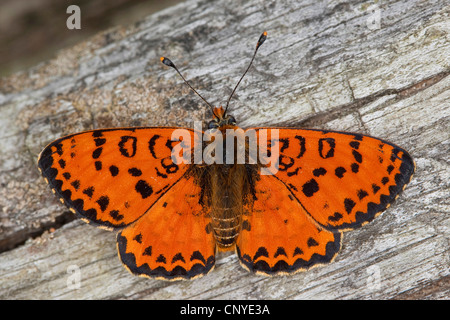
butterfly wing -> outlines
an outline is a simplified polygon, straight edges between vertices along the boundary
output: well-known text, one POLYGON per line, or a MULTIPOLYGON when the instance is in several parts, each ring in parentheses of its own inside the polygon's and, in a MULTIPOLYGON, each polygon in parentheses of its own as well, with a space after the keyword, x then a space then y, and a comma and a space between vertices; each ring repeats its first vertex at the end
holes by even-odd
POLYGON ((336 231, 329 231, 321 227, 306 213, 304 209, 282 182, 273 176, 262 176, 256 182, 254 191, 255 201, 246 207, 246 213, 243 218, 243 226, 236 243, 236 250, 242 266, 250 271, 267 275, 289 273, 310 269, 311 267, 331 262, 337 254, 340 249, 342 237, 341 233, 336 231))
POLYGON ((356 228, 370 221, 389 206, 398 196, 410 180, 415 169, 415 165, 410 155, 403 149, 389 142, 365 135, 341 132, 314 130, 288 129, 279 129, 278 139, 273 140, 270 148, 273 152, 280 151, 276 166, 272 170, 273 176, 284 184, 309 215, 322 226, 329 230, 347 230, 356 228))
MULTIPOLYGON (((155 202, 181 178, 188 168, 187 164, 174 164, 171 158, 172 147, 178 143, 171 141, 171 135, 175 128, 121 128, 119 129, 102 129, 84 132, 64 137, 51 143, 41 152, 38 162, 38 167, 55 194, 69 207, 71 211, 78 214, 87 222, 93 222, 105 228, 123 227, 135 221, 152 207, 155 202)), ((196 138, 194 131, 187 129, 191 136, 191 141, 196 138)))
POLYGON ((267 148, 267 156, 272 158, 274 165, 261 169, 268 175, 261 175, 259 180, 254 182, 254 201, 246 206, 241 232, 237 240, 236 250, 242 265, 249 270, 265 274, 290 273, 308 269, 314 266, 331 262, 339 250, 342 238, 342 231, 358 227, 370 221, 392 203, 410 180, 415 168, 413 160, 406 151, 386 141, 358 134, 328 131, 275 128, 255 129, 260 147, 269 141, 267 148), (271 133, 272 129, 277 129, 278 135, 271 133))
POLYGON ((120 258, 129 271, 134 274, 168 280, 189 279, 206 274, 214 267, 216 246, 210 222, 209 209, 201 205, 201 188, 194 182, 194 178, 186 175, 171 189, 158 200, 150 212, 122 230, 118 235, 118 250, 120 258))

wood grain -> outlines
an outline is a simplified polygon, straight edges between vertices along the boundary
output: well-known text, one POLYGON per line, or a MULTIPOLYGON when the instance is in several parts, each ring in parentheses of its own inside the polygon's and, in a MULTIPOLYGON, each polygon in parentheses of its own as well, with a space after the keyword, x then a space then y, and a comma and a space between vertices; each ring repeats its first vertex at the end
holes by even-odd
POLYGON ((446 1, 395 1, 373 3, 369 1, 206 1, 190 0, 153 15, 132 25, 108 30, 61 52, 53 60, 0 80, 0 297, 4 299, 448 299, 450 295, 449 219, 450 84, 449 7, 446 1), (386 139, 410 151, 417 164, 417 171, 409 186, 393 206, 368 226, 345 234, 342 250, 332 264, 292 276, 267 278, 250 274, 240 267, 235 254, 220 254, 214 271, 202 278, 192 281, 165 282, 132 276, 122 266, 116 254, 115 234, 75 221, 69 211, 59 203, 38 173, 36 162, 38 154, 47 143, 63 135, 92 128, 147 125, 169 125, 190 126, 194 120, 208 120, 211 115, 209 110, 181 81, 174 71, 159 64, 160 55, 169 56, 197 89, 214 105, 224 103, 249 60, 259 35, 266 29, 269 38, 261 48, 254 65, 231 102, 230 109, 242 127, 261 126, 297 126, 359 132, 386 139), (72 269, 80 272, 80 287, 74 286, 72 269))

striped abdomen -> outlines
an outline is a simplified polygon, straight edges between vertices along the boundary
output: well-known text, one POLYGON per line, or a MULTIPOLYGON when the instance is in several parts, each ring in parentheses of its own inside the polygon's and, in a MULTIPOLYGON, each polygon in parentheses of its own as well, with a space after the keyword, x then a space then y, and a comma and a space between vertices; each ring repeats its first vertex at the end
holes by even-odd
POLYGON ((241 164, 229 165, 214 165, 211 171, 211 219, 214 235, 219 248, 226 250, 232 248, 241 229, 243 209, 243 202, 246 178, 246 171, 245 166, 241 164))

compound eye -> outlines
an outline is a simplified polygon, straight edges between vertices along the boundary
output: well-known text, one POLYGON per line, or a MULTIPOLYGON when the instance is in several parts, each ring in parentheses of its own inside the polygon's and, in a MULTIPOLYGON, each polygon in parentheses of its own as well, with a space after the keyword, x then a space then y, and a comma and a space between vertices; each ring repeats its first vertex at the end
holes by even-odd
POLYGON ((217 128, 219 127, 218 123, 215 121, 210 121, 208 124, 208 129, 212 129, 217 128))

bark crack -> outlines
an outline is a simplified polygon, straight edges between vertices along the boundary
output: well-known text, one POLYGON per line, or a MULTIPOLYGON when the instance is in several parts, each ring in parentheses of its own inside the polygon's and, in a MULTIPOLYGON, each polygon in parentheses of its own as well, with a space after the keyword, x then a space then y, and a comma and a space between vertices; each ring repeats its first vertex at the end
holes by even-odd
POLYGON ((447 70, 420 81, 399 89, 386 89, 362 98, 354 98, 352 89, 349 84, 349 87, 352 92, 353 102, 335 107, 334 109, 315 114, 303 120, 293 123, 288 123, 289 126, 311 127, 322 125, 341 116, 341 117, 355 112, 362 107, 367 105, 385 96, 395 95, 394 102, 402 100, 412 96, 426 89, 439 82, 450 75, 450 69, 447 70))

